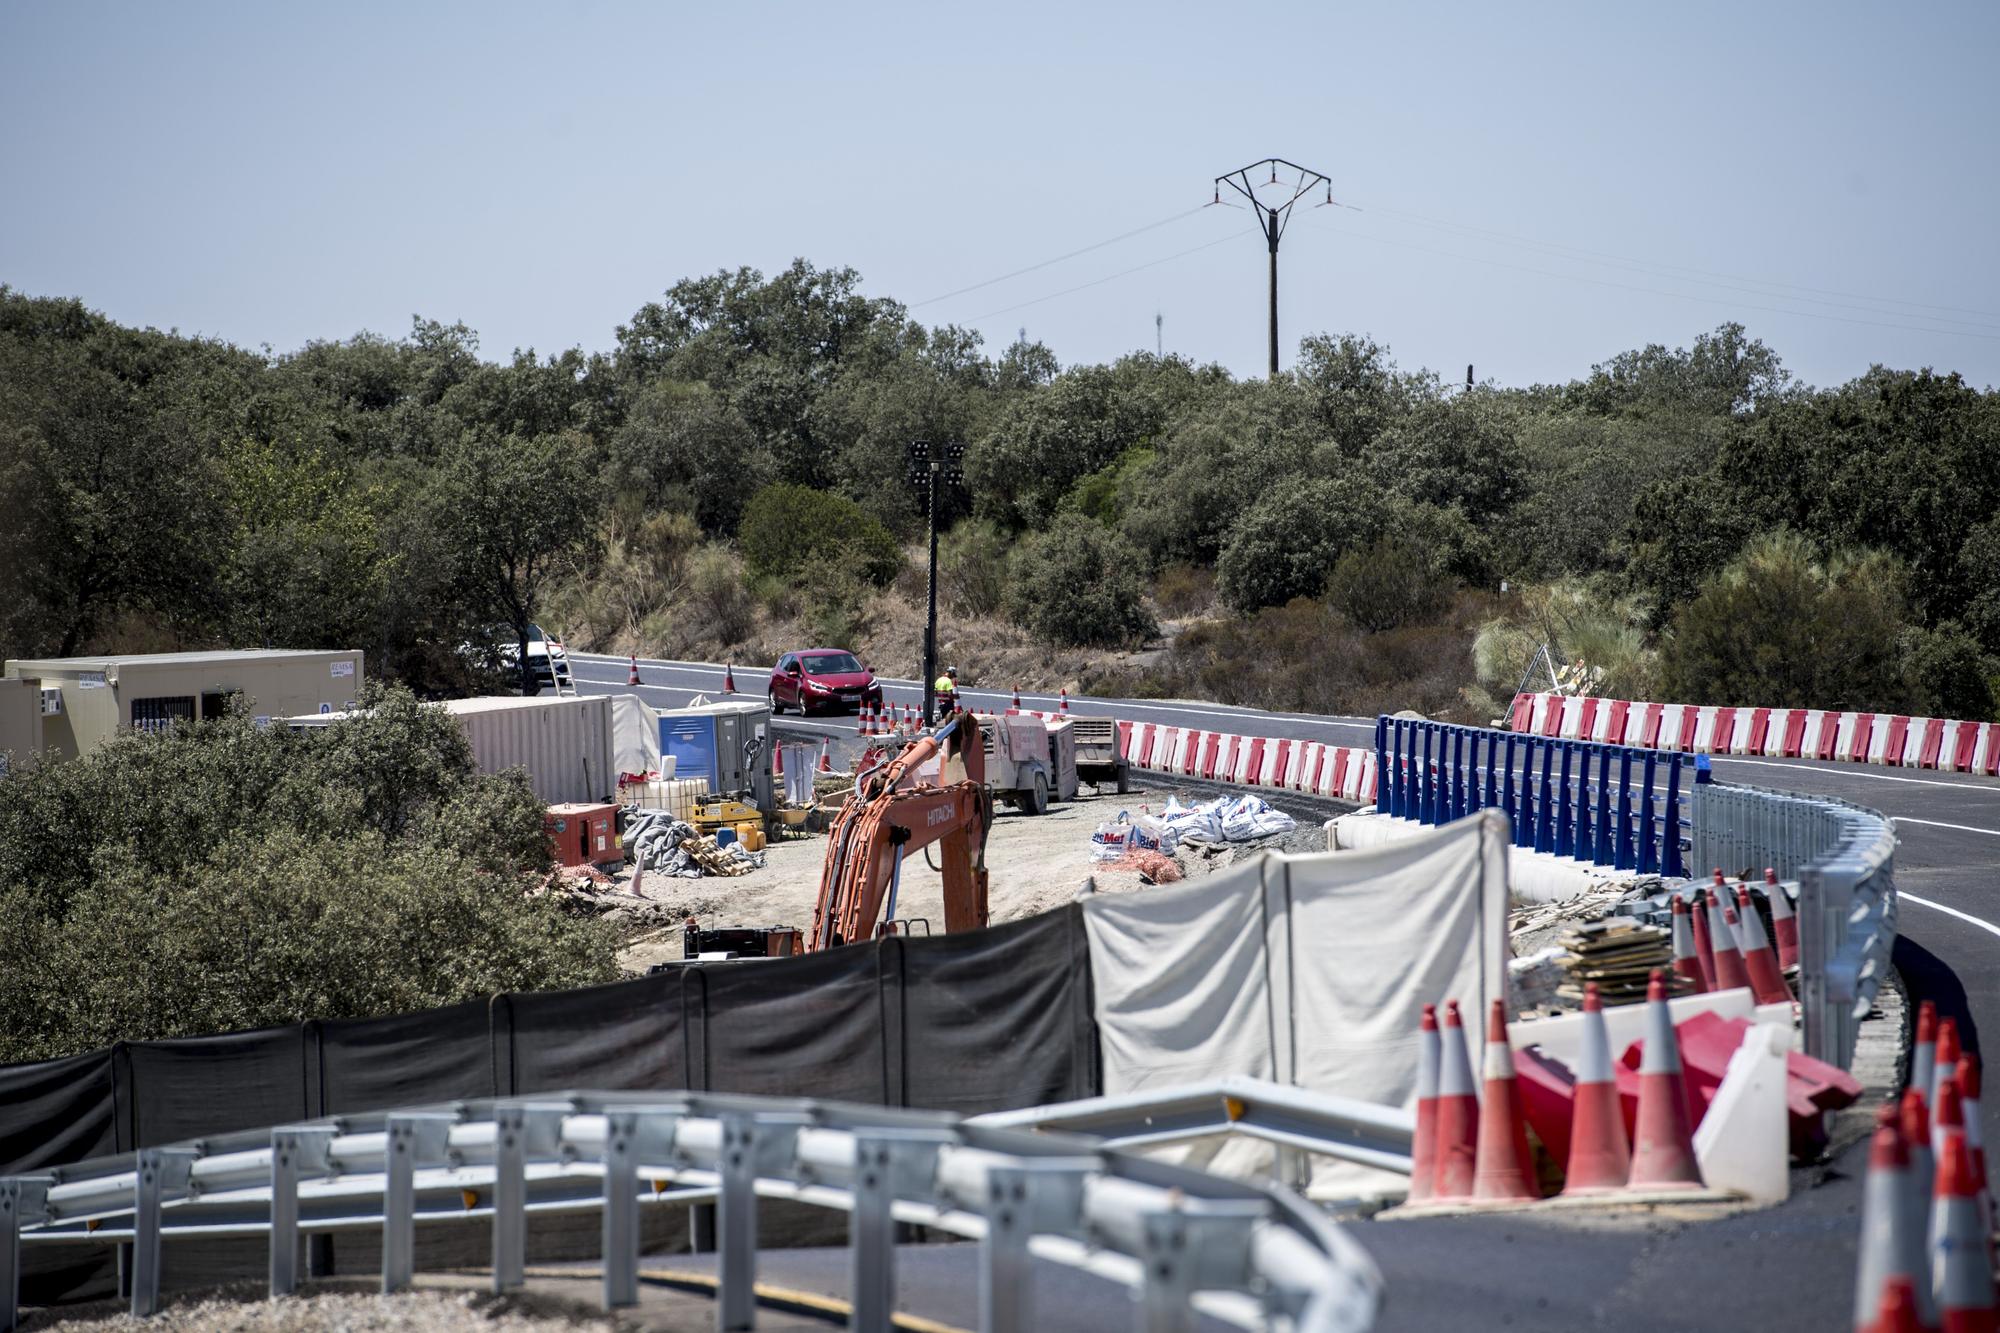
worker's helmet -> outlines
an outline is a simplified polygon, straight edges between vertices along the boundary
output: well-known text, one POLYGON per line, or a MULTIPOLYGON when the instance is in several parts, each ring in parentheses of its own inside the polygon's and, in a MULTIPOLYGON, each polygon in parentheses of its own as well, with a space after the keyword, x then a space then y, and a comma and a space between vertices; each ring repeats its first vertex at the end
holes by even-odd
POLYGON ((946 674, 955 681, 960 671, 955 667, 947 668, 946 674))

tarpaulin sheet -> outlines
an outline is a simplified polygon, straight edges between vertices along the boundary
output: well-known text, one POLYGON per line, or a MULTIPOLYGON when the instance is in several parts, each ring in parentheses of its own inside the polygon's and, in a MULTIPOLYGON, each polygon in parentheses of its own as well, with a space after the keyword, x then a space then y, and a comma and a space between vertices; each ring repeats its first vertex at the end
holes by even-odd
POLYGON ((22 1174, 116 1152, 115 1094, 110 1050, 103 1050, 64 1059, 0 1067, 0 1175, 22 1174))
POLYGON ((488 1023, 488 1002, 477 1000, 443 1008, 371 1019, 328 1021, 309 1025, 309 1050, 316 1048, 320 1114, 333 1115, 499 1095, 493 1076, 493 1052, 488 1023))
POLYGON ((634 693, 611 696, 611 707, 614 771, 618 773, 646 774, 660 771, 662 754, 657 713, 634 693))
POLYGON ((783 960, 718 963, 695 968, 684 993, 688 1016, 703 1015, 703 1088, 711 1091, 836 1099, 879 1104, 892 1101, 885 1047, 877 945, 835 949, 783 960))
POLYGON ((315 1113, 307 1104, 304 1029, 291 1026, 216 1036, 118 1044, 113 1057, 121 1062, 121 1112, 125 1119, 122 1149, 153 1146, 191 1138, 288 1123, 315 1113))
MULTIPOLYGON (((1505 998, 1508 834, 1504 816, 1488 810, 1413 839, 1362 851, 1296 856, 1269 854, 1187 886, 1087 900, 1084 905, 1107 1095, 1231 1075, 1246 1075, 1396 1106, 1413 1105, 1421 1005, 1457 998, 1476 1042, 1488 1000, 1505 998)), ((1383 1184, 1361 1168, 1322 1166, 1315 1172, 1314 1193, 1366 1193, 1383 1184)))
POLYGON ((1068 907, 980 932, 886 941, 879 948, 900 950, 901 1039, 892 1057, 901 1064, 906 1105, 972 1114, 1082 1098, 1098 1092, 1088 997, 1087 949, 1079 907, 1068 907))
POLYGON ((514 1095, 570 1089, 665 1090, 687 1088, 679 971, 581 989, 500 996, 493 1008, 493 1040, 504 1093, 514 1095))

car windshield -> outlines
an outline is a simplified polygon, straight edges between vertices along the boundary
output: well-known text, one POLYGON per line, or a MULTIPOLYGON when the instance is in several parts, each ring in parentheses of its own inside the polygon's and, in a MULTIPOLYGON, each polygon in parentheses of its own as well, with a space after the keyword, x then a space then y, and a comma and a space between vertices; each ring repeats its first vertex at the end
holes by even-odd
POLYGON ((807 673, 817 675, 859 673, 862 669, 855 657, 850 653, 841 652, 809 655, 802 658, 804 669, 807 673))

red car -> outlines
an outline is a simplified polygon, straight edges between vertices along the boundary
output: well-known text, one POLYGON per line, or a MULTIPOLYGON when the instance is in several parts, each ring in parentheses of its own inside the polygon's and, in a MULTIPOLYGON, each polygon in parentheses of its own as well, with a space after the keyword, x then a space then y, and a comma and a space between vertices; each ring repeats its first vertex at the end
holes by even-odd
POLYGON ((874 677, 849 650, 818 647, 783 655, 772 670, 768 697, 774 715, 792 707, 807 715, 815 710, 858 711, 863 702, 879 707, 882 692, 874 677))

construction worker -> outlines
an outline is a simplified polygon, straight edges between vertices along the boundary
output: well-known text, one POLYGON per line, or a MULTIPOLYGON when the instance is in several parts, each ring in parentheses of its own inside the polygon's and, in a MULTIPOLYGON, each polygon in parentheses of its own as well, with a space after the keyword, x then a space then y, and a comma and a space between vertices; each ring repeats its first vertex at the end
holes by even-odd
POLYGON ((933 688, 939 718, 944 718, 958 709, 957 689, 957 668, 949 668, 934 681, 933 688))

